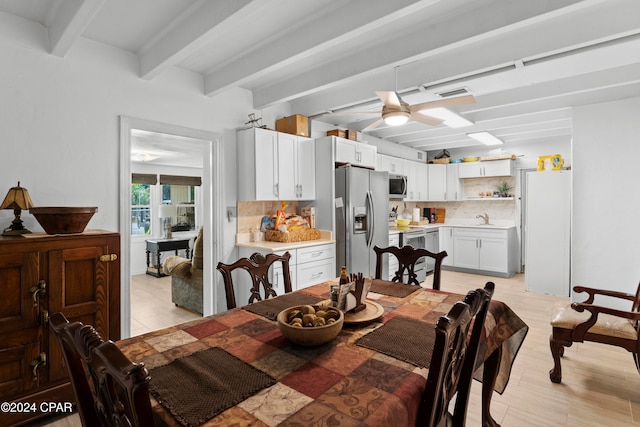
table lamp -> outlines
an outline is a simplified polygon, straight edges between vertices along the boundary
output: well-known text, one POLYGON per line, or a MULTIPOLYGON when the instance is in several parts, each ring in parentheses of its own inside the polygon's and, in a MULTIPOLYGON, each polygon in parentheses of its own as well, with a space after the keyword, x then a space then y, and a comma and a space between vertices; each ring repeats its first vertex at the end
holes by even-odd
POLYGON ((164 224, 165 234, 164 239, 172 239, 172 233, 171 229, 172 225, 172 217, 177 216, 177 207, 173 205, 165 204, 161 204, 159 210, 159 218, 164 219, 164 224))
POLYGON ((22 226, 21 214, 21 210, 33 208, 33 203, 26 188, 20 187, 20 182, 18 182, 17 186, 10 189, 0 207, 0 209, 13 209, 15 217, 10 226, 3 231, 2 235, 18 235, 30 233, 32 232, 22 226))

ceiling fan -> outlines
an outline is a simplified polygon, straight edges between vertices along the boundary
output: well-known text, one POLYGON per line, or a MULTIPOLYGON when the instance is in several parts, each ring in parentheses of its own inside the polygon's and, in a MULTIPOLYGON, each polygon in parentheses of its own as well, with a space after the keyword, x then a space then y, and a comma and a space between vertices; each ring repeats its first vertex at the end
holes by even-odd
MULTIPOLYGON (((475 97, 470 94, 461 96, 449 97, 411 105, 403 101, 397 91, 374 91, 383 104, 382 111, 378 113, 382 116, 363 129, 362 132, 374 129, 384 123, 390 126, 399 126, 411 120, 434 126, 444 123, 444 119, 431 115, 427 112, 421 114, 421 111, 430 109, 451 107, 476 103, 475 97)), ((354 112, 332 113, 326 115, 378 114, 370 111, 368 112, 354 112)), ((396 88, 397 86, 397 66, 396 68, 396 88)))

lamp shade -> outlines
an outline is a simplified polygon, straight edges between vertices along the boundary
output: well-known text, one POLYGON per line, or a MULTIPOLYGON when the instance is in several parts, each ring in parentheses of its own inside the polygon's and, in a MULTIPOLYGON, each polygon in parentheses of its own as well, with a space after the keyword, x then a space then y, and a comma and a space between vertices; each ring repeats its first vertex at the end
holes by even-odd
POLYGON ((175 205, 163 204, 159 206, 159 212, 158 217, 161 218, 171 218, 177 216, 177 208, 175 205))
POLYGON ((10 188, 4 200, 0 206, 0 209, 18 209, 25 210, 29 209, 33 207, 33 203, 29 195, 28 190, 20 186, 20 182, 18 182, 17 186, 10 188))

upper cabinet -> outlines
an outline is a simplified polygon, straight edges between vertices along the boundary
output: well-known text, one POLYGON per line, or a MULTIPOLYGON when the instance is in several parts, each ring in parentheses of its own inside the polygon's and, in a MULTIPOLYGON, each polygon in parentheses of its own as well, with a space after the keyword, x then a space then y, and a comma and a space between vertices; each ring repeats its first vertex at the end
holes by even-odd
POLYGON ((454 163, 452 164, 446 164, 446 201, 457 201, 462 200, 463 196, 461 181, 459 177, 459 164, 454 163))
POLYGON ((347 163, 358 166, 374 169, 376 168, 377 154, 377 150, 376 146, 360 142, 338 137, 332 137, 335 145, 335 162, 342 163, 347 163))
POLYGON ((513 176, 513 161, 509 159, 504 159, 502 160, 497 160, 473 162, 463 162, 458 165, 459 178, 495 177, 496 176, 513 176))
POLYGON ((428 201, 428 173, 427 164, 409 160, 405 160, 404 167, 404 173, 407 177, 407 196, 404 201, 428 201))
POLYGON ((389 172, 391 174, 405 175, 404 166, 404 159, 387 155, 382 154, 378 154, 377 159, 377 164, 376 169, 389 172))
POLYGON ((428 164, 428 201, 445 201, 449 200, 447 197, 447 164, 428 164))
POLYGON ((243 201, 266 200, 313 200, 315 196, 315 143, 313 139, 259 128, 252 128, 238 132, 237 143, 238 173, 238 200, 243 201))

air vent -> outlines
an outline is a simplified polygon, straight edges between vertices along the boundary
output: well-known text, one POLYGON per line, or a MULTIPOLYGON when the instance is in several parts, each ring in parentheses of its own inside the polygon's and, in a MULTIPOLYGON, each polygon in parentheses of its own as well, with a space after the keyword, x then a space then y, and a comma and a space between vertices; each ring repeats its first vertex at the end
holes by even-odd
POLYGON ((456 89, 444 92, 438 93, 439 97, 445 98, 454 96, 470 94, 466 88, 458 88, 460 89, 456 89))
POLYGON ((422 151, 417 151, 417 159, 423 161, 425 160, 425 155, 426 153, 422 151))

